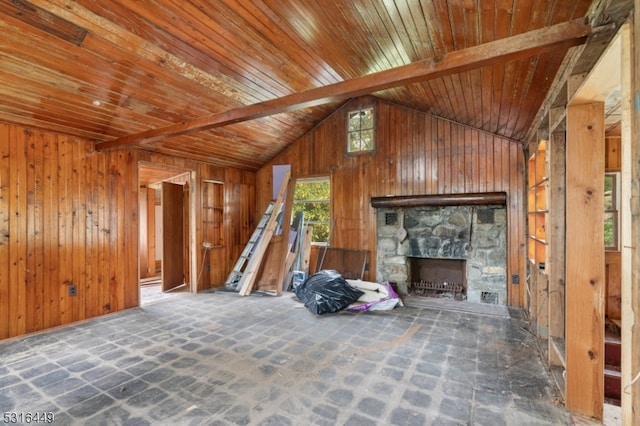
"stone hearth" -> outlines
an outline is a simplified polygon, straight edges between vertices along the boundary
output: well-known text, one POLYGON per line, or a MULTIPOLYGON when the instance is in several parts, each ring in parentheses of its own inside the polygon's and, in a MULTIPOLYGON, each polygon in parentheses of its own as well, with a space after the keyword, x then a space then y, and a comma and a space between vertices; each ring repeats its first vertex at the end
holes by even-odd
POLYGON ((376 277, 379 282, 388 281, 396 283, 400 294, 407 295, 411 286, 410 258, 459 259, 466 261, 466 300, 470 302, 505 305, 507 281, 506 266, 506 209, 504 205, 461 206, 437 206, 377 208, 377 266, 376 277), (406 237, 400 242, 401 228, 406 229, 406 237))

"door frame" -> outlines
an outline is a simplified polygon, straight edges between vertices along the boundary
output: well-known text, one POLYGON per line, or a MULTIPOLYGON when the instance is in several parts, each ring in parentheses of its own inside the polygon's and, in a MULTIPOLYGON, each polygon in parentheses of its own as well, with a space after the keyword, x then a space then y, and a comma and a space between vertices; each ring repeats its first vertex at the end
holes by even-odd
MULTIPOLYGON (((145 168, 153 171, 158 177, 157 181, 152 182, 153 185, 159 184, 163 181, 169 181, 179 175, 188 174, 188 187, 189 193, 186 202, 188 206, 188 226, 189 232, 185 237, 187 242, 189 258, 188 260, 189 270, 185 271, 188 276, 189 293, 193 293, 197 292, 197 272, 197 255, 196 244, 197 240, 196 231, 196 199, 195 195, 196 183, 196 170, 169 165, 160 164, 147 161, 138 161, 138 191, 140 191, 141 186, 150 184, 147 182, 143 182, 141 178, 141 170, 145 168)), ((140 244, 137 244, 138 248, 137 259, 138 280, 140 281, 140 244)), ((140 307, 140 293, 137 301, 140 307)), ((138 291, 140 292, 140 287, 138 284, 138 291)))
POLYGON ((168 292, 184 285, 189 276, 187 263, 185 257, 190 255, 186 249, 188 240, 188 231, 185 232, 185 213, 185 190, 184 183, 175 183, 164 180, 161 184, 162 235, 162 265, 161 270, 162 292, 168 292))

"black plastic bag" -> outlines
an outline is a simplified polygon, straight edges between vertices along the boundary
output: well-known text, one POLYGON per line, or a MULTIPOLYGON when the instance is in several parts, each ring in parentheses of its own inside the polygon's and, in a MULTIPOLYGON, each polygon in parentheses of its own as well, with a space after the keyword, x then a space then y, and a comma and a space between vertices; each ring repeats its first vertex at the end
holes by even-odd
POLYGON ((334 270, 322 270, 306 279, 303 283, 294 288, 295 294, 309 311, 315 314, 320 315, 327 313, 333 313, 343 309, 355 302, 358 298, 364 294, 362 291, 348 284, 342 275, 334 270))

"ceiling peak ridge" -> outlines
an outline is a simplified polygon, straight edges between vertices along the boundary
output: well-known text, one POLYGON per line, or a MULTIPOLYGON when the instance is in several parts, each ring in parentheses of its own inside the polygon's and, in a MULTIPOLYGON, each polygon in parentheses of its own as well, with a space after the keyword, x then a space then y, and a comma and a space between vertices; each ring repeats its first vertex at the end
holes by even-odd
POLYGON ((413 83, 421 82, 478 68, 541 54, 559 49, 565 49, 585 43, 593 29, 581 18, 475 46, 448 53, 438 60, 430 58, 410 64, 321 87, 218 113, 118 138, 98 144, 99 151, 157 141, 176 136, 188 134, 310 107, 322 105, 413 83))

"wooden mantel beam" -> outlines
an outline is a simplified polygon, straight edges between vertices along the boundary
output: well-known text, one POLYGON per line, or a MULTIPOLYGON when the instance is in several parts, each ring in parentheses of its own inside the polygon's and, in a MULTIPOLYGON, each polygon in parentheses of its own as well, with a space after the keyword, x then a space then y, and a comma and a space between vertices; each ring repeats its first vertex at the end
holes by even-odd
POLYGON ((476 206, 483 205, 506 205, 507 200, 507 196, 506 192, 488 192, 484 193, 448 194, 438 194, 407 196, 393 196, 371 197, 371 206, 375 208, 403 208, 414 207, 437 206, 463 206, 472 205, 476 206))
POLYGON ((343 100, 413 83, 421 82, 478 68, 508 61, 521 59, 558 49, 564 49, 585 43, 593 28, 582 19, 570 21, 449 53, 440 58, 426 59, 402 66, 333 84, 230 110, 146 131, 97 144, 97 150, 104 150, 135 145, 211 129, 227 125, 343 100))

